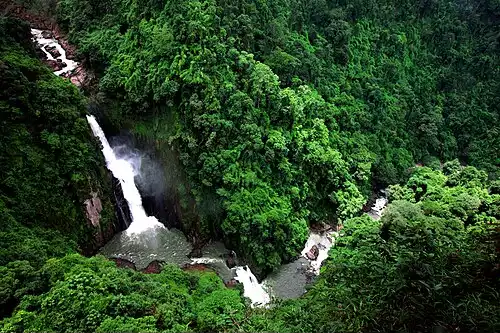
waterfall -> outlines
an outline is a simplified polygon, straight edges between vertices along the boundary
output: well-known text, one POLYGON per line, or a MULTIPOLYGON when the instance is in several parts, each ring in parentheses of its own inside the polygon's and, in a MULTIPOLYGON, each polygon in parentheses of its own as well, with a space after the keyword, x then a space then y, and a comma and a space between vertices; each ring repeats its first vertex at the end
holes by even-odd
POLYGON ((138 165, 133 160, 129 160, 123 157, 118 159, 106 138, 103 131, 93 115, 87 115, 87 120, 95 136, 98 137, 102 145, 102 152, 106 161, 107 167, 118 180, 122 188, 123 195, 128 204, 131 214, 132 222, 127 231, 128 234, 139 233, 149 229, 159 227, 164 228, 164 225, 157 220, 154 216, 147 216, 142 204, 142 200, 133 178, 138 174, 139 170, 134 169, 134 165, 138 165))
POLYGON ((235 268, 236 272, 235 280, 243 284, 244 290, 244 296, 250 299, 252 302, 251 306, 254 307, 259 306, 263 306, 267 305, 270 301, 270 297, 263 284, 259 284, 258 280, 251 271, 248 266, 239 266, 235 268))

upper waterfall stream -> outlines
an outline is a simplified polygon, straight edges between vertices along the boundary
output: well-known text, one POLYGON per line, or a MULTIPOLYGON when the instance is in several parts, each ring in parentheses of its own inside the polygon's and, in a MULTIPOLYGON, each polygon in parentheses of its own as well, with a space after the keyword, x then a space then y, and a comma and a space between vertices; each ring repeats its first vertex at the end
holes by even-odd
POLYGON ((60 76, 66 73, 68 73, 78 67, 78 63, 72 60, 68 59, 66 55, 66 51, 55 38, 45 38, 43 35, 43 31, 38 29, 31 29, 32 34, 40 46, 40 48, 45 54, 49 60, 59 60, 66 66, 62 69, 54 72, 54 74, 60 76), (52 47, 56 49, 59 55, 56 59, 47 49, 52 47))

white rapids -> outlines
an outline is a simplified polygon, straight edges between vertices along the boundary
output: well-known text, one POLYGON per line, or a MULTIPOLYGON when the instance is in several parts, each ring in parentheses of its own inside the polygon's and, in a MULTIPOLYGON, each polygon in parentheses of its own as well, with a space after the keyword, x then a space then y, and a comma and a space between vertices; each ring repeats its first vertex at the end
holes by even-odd
POLYGON ((225 264, 223 259, 219 258, 210 258, 202 257, 200 258, 191 258, 191 263, 194 264, 208 264, 217 263, 221 263, 225 264))
POLYGON ((338 237, 338 233, 333 231, 328 231, 321 233, 311 232, 304 248, 301 255, 309 260, 311 267, 312 273, 313 271, 315 275, 319 275, 320 269, 323 261, 328 258, 329 251, 335 242, 335 238, 338 237), (319 251, 318 257, 314 260, 308 259, 307 254, 311 249, 315 244, 319 251))
MULTIPOLYGON (((271 301, 271 297, 267 287, 265 286, 265 282, 260 284, 257 279, 248 266, 237 266, 230 269, 230 275, 232 275, 234 279, 243 285, 244 293, 244 297, 249 298, 251 302, 251 307, 258 307, 267 306, 271 301)), ((199 258, 191 258, 191 264, 203 264, 208 265, 219 264, 227 268, 225 260, 219 257, 201 257, 199 258)))
POLYGON ((67 65, 63 69, 54 72, 55 75, 60 76, 64 74, 72 71, 78 67, 78 63, 72 60, 66 58, 66 52, 58 42, 55 38, 43 38, 43 31, 38 29, 31 29, 32 34, 36 40, 41 46, 41 49, 46 55, 49 60, 60 60, 67 65), (55 58, 47 51, 47 47, 55 47, 61 56, 55 58))
MULTIPOLYGON (((270 276, 260 284, 248 266, 239 266, 234 268, 237 281, 243 284, 244 290, 244 296, 250 299, 252 307, 267 307, 270 302, 272 297, 280 297, 275 288, 276 279, 285 283, 294 276, 295 269, 288 270, 284 267, 288 265, 283 265, 276 272, 274 278, 270 276)), ((319 275, 321 266, 324 260, 328 258, 328 252, 335 243, 338 233, 332 230, 320 233, 316 232, 311 232, 307 241, 301 254, 304 259, 299 259, 289 265, 297 266, 302 266, 308 271, 315 275, 319 275), (306 255, 314 245, 320 250, 315 260, 310 260, 306 255)), ((305 283, 305 279, 303 282, 298 282, 293 284, 298 284, 305 283)), ((295 279, 300 279, 300 277, 295 276, 295 279)))
POLYGON ((251 271, 248 266, 239 266, 235 268, 236 275, 235 280, 243 284, 244 290, 244 297, 251 299, 251 307, 260 307, 265 306, 271 302, 271 298, 266 288, 264 283, 260 284, 257 279, 251 271))
POLYGON ((368 213, 368 215, 372 217, 373 219, 378 220, 381 218, 388 204, 387 193, 386 195, 386 190, 382 190, 381 192, 381 196, 378 197, 368 213))
POLYGON ((152 228, 165 228, 163 224, 158 221, 154 216, 147 216, 142 204, 142 199, 134 181, 134 177, 139 173, 134 167, 135 163, 124 158, 118 158, 106 138, 103 131, 93 115, 87 115, 87 120, 95 136, 98 137, 102 145, 102 151, 106 161, 107 167, 112 173, 115 178, 117 178, 120 183, 124 197, 128 204, 131 214, 132 222, 126 231, 129 234, 134 234, 141 233, 152 228))

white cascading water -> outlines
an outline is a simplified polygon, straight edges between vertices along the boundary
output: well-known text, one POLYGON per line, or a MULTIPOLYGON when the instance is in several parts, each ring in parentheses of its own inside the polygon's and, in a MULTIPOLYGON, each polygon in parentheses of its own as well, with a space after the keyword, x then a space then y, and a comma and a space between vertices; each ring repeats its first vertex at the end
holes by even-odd
POLYGON ((387 197, 386 190, 381 190, 381 196, 377 198, 368 215, 369 215, 376 220, 379 220, 382 216, 387 205, 388 205, 388 201, 387 197))
POLYGON ((217 263, 221 263, 225 264, 223 259, 219 258, 211 258, 201 257, 199 258, 191 258, 191 263, 194 264, 208 264, 217 263))
POLYGON ((54 74, 58 76, 71 71, 78 67, 78 63, 72 60, 66 58, 66 52, 58 42, 56 39, 50 38, 43 38, 43 31, 38 29, 31 29, 32 34, 41 47, 41 49, 46 55, 49 60, 60 60, 67 65, 59 71, 55 71, 54 74), (59 53, 61 55, 55 59, 46 49, 48 47, 55 47, 59 53))
MULTIPOLYGON (((251 300, 251 307, 255 307, 266 306, 271 300, 271 298, 264 283, 260 284, 257 279, 248 266, 237 266, 231 269, 234 274, 234 279, 242 284, 243 284, 244 296, 251 300)), ((191 264, 213 264, 218 263, 226 267, 225 260, 220 258, 206 257, 199 258, 191 258, 191 264)))
POLYGON ((333 231, 321 233, 311 232, 309 235, 308 239, 304 248, 301 255, 309 260, 311 267, 312 272, 317 275, 319 275, 320 269, 323 261, 328 258, 329 251, 335 242, 335 238, 338 237, 338 233, 333 231), (317 246, 318 250, 318 254, 315 260, 308 259, 307 254, 313 246, 317 246))
POLYGON ((138 171, 133 168, 134 162, 123 158, 118 159, 105 136, 103 131, 93 115, 87 115, 87 120, 95 136, 98 137, 102 145, 102 151, 106 161, 107 167, 112 173, 114 177, 118 179, 122 188, 123 195, 128 204, 130 210, 132 221, 131 225, 127 229, 128 234, 140 233, 155 227, 164 228, 164 225, 157 220, 154 216, 147 216, 142 204, 142 199, 133 179, 137 175, 138 171))
POLYGON ((254 307, 264 306, 271 302, 269 293, 266 290, 264 284, 259 284, 258 280, 251 271, 248 266, 239 266, 235 268, 236 274, 235 280, 243 284, 244 290, 244 296, 251 300, 251 306, 254 307))
MULTIPOLYGON (((117 156, 107 140, 103 131, 93 115, 87 115, 87 120, 91 128, 94 135, 99 138, 102 145, 102 152, 106 161, 107 167, 118 180, 122 188, 123 195, 128 204, 130 210, 132 222, 125 232, 129 235, 139 234, 154 228, 160 228, 167 229, 153 216, 147 216, 142 203, 142 199, 138 190, 135 184, 134 177, 139 173, 138 166, 139 164, 132 160, 117 156)), ((244 285, 244 296, 249 298, 252 303, 252 307, 267 305, 270 301, 270 297, 264 288, 263 284, 259 284, 257 279, 247 266, 239 266, 235 268, 235 279, 244 285)), ((32 34, 49 60, 60 60, 67 65, 62 69, 53 73, 59 76, 73 70, 78 66, 77 62, 70 60, 66 58, 66 52, 58 42, 58 41, 52 38, 44 38, 42 34, 43 30, 31 29, 32 34), (46 47, 55 47, 60 54, 56 59, 47 51, 46 47)), ((205 264, 221 262, 225 265, 224 261, 220 259, 206 258, 192 258, 191 263, 201 263, 205 264)))

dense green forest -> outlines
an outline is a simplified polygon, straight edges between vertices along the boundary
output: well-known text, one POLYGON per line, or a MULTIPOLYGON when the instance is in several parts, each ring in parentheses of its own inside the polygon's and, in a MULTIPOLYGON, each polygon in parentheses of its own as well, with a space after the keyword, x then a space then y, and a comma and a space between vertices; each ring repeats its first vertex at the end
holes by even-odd
POLYGON ((57 77, 38 60, 27 22, 0 16, 0 332, 208 332, 500 332, 500 179, 500 2, 496 0, 349 1, 335 0, 193 0, 181 1, 91 0, 29 1, 21 2, 58 23, 76 47, 80 58, 98 79, 82 93, 68 81, 57 77), (304 245, 310 226, 317 224, 344 225, 317 280, 302 298, 277 302, 268 309, 252 309, 239 288, 227 288, 213 272, 188 272, 167 264, 158 275, 119 268, 102 256, 83 257, 96 249, 96 235, 115 231, 111 179, 85 119, 88 104, 97 105, 104 119, 117 129, 125 128, 154 149, 166 165, 176 165, 175 191, 182 211, 184 231, 192 228, 202 240, 221 239, 263 274, 296 257, 304 245), (379 222, 360 210, 374 189, 388 188, 390 204, 379 222), (97 192, 103 204, 99 228, 92 227, 85 218, 83 202, 97 192))
POLYGON ((59 3, 57 18, 81 53, 100 75, 98 100, 106 107, 109 119, 154 143, 160 151, 174 150, 189 183, 179 190, 181 196, 195 198, 197 225, 204 235, 221 236, 260 267, 269 270, 294 256, 304 243, 308 225, 321 222, 338 223, 357 215, 373 185, 384 186, 404 181, 410 168, 419 162, 432 166, 458 157, 461 162, 479 167, 497 178, 499 161, 500 49, 499 43, 500 13, 498 1, 351 2, 318 0, 228 1, 157 1, 147 2, 107 0, 100 2, 64 0, 59 3))
POLYGON ((380 221, 375 221, 366 215, 347 220, 342 235, 330 253, 327 265, 323 267, 319 280, 302 299, 287 302, 273 311, 255 315, 249 321, 248 331, 299 332, 422 332, 440 331, 445 332, 497 332, 500 328, 500 273, 491 233, 500 216, 500 198, 497 181, 487 189, 486 174, 472 167, 461 168, 457 160, 444 164, 443 172, 424 167, 415 170, 406 184, 389 187, 391 203, 380 221))
POLYGON ((111 186, 98 148, 92 140, 83 116, 86 112, 85 102, 78 90, 71 84, 54 76, 52 72, 38 60, 27 23, 7 18, 0 18, 0 169, 0 259, 2 287, 0 287, 0 317, 12 309, 23 292, 11 292, 3 283, 14 283, 20 291, 24 288, 15 280, 10 280, 8 271, 36 271, 50 258, 64 255, 71 252, 92 253, 100 245, 95 243, 99 236, 113 231, 114 211, 110 198, 111 186), (84 200, 92 197, 92 192, 100 195, 103 208, 99 226, 94 227, 85 220, 83 206, 84 200))

